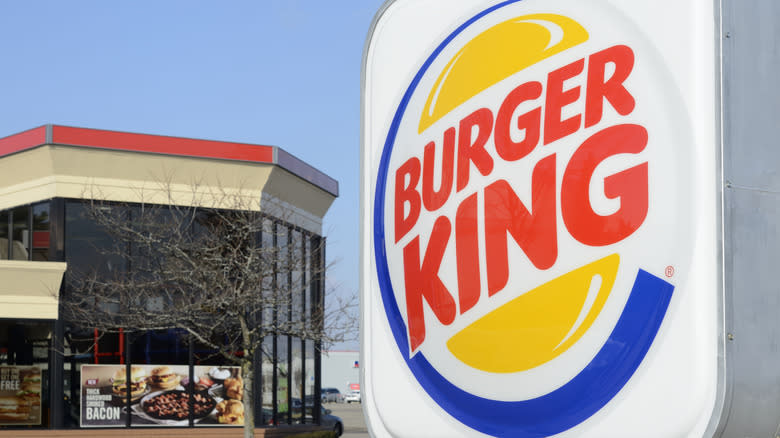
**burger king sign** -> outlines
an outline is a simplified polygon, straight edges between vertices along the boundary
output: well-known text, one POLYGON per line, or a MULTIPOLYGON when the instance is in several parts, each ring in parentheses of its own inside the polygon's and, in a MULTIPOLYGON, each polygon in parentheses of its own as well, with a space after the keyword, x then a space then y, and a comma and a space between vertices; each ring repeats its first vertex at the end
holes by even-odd
MULTIPOLYGON (((671 333, 675 319, 701 318, 700 326, 681 324, 694 331, 715 327, 695 298, 697 231, 703 226, 697 193, 697 131, 690 90, 686 91, 661 50, 628 15, 604 2, 510 0, 499 2, 438 2, 450 10, 401 1, 389 4, 378 19, 366 53, 364 101, 364 344, 366 408, 375 435, 414 436, 488 435, 513 437, 576 436, 668 436, 629 428, 611 416, 637 407, 636 394, 650 393, 642 381, 665 369, 674 385, 689 378, 692 370, 674 368, 686 361, 706 375, 692 380, 683 399, 695 400, 701 413, 689 405, 689 424, 697 428, 712 408, 714 364, 712 349, 680 357, 696 335, 671 333), (399 85, 395 93, 386 92, 390 83, 399 85), (400 59, 410 59, 406 72, 400 59)), ((655 410, 644 398, 645 414, 655 410)))

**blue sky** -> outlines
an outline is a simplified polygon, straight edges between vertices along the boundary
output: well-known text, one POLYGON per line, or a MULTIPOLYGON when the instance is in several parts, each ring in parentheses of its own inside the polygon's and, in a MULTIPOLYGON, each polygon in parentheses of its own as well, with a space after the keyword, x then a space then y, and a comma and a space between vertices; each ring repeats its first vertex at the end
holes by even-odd
POLYGON ((274 145, 279 146, 340 181, 341 194, 326 216, 325 231, 329 239, 328 258, 336 263, 328 276, 341 293, 357 292, 358 279, 360 75, 362 51, 372 18, 385 0, 280 0, 212 2, 198 1, 22 1, 0 0, 0 137, 48 123, 103 129, 274 145))

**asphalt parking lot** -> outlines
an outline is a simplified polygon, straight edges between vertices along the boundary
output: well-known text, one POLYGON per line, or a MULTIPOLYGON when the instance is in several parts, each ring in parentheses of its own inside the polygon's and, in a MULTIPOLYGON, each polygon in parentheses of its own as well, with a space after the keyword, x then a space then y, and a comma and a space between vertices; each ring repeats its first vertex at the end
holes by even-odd
POLYGON ((333 415, 339 416, 342 420, 344 427, 344 431, 343 438, 367 438, 369 437, 362 409, 361 403, 324 403, 324 407, 331 410, 333 415))

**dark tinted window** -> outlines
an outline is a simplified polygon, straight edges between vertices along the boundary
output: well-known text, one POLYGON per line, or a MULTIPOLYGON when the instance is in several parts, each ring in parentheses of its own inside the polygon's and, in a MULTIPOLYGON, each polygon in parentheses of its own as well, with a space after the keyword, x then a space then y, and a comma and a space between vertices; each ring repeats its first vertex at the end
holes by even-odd
POLYGON ((12 234, 11 257, 14 260, 28 260, 31 236, 29 225, 29 207, 25 206, 16 208, 12 210, 12 234))
POLYGON ((9 258, 9 249, 10 251, 8 235, 9 237, 8 228, 9 215, 8 211, 0 212, 0 260, 4 260, 9 258))
MULTIPOLYGON (((101 227, 96 224, 88 215, 88 207, 78 201, 66 203, 65 246, 65 258, 69 266, 77 270, 95 270, 102 275, 116 275, 124 270, 125 257, 120 257, 109 253, 120 251, 121 242, 118 242, 101 227)), ((81 274, 89 274, 89 272, 81 272, 81 274)))
POLYGON ((47 202, 32 206, 33 218, 32 253, 32 260, 37 261, 45 261, 49 260, 49 244, 50 222, 49 216, 50 214, 50 204, 47 202))

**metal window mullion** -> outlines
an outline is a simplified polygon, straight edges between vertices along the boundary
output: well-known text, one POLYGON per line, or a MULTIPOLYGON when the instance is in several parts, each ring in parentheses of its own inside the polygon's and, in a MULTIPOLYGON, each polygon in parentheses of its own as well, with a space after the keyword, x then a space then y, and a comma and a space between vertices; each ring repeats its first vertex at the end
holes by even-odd
MULTIPOLYGON (((264 422, 262 407, 263 393, 262 354, 265 342, 265 336, 260 336, 256 343, 253 353, 253 375, 254 412, 255 424, 264 422)), ((263 218, 259 215, 255 218, 260 221, 260 226, 255 238, 255 247, 260 249, 261 255, 264 250, 263 245, 263 218)), ((255 307, 253 320, 256 329, 257 325, 262 326, 263 320, 264 307, 259 310, 255 307)), ((263 294, 263 283, 261 278, 260 289, 260 293, 263 294)), ((261 298, 261 303, 265 302, 261 298)), ((264 333, 261 329, 259 333, 264 333)))
POLYGON ((125 420, 125 427, 130 429, 132 420, 130 415, 132 403, 132 396, 130 388, 130 384, 132 381, 132 374, 130 348, 132 343, 131 334, 127 333, 128 334, 124 337, 126 358, 125 362, 126 380, 126 391, 125 406, 127 413, 125 420))
MULTIPOLYGON (((50 237, 49 244, 49 260, 56 261, 64 261, 65 201, 61 198, 53 198, 50 203, 49 216, 50 237)), ((63 381, 65 360, 64 353, 64 333, 65 323, 61 317, 55 320, 54 327, 49 376, 50 382, 63 381)), ((70 415, 64 408, 64 390, 63 385, 50 385, 49 389, 51 428, 56 429, 64 427, 66 415, 70 415)), ((66 279, 60 286, 60 296, 66 292, 66 279)), ((70 375, 75 376, 75 361, 71 361, 70 375)), ((71 400, 75 400, 75 385, 71 384, 71 400)), ((59 315, 63 315, 62 302, 58 302, 59 315)), ((76 379, 71 379, 72 383, 76 379)))
MULTIPOLYGON (((301 244, 300 260, 301 284, 300 294, 302 299, 300 312, 301 318, 301 323, 304 328, 304 332, 308 328, 307 324, 306 301, 306 280, 307 276, 306 267, 307 248, 306 241, 306 233, 302 230, 300 233, 300 246, 301 244)), ((306 340, 302 335, 301 340, 302 391, 303 408, 302 423, 306 424, 306 406, 305 402, 306 396, 306 383, 307 379, 306 368, 306 340)), ((316 407, 315 394, 312 390, 312 411, 316 407)))
MULTIPOLYGON (((324 256, 325 258, 324 241, 321 236, 316 236, 313 240, 314 245, 312 249, 312 256, 317 258, 312 260, 312 264, 311 268, 314 270, 315 274, 312 279, 312 303, 311 310, 313 314, 316 311, 319 316, 324 310, 324 298, 322 292, 323 282, 324 256)), ((322 342, 320 337, 315 342, 315 350, 314 354, 315 368, 315 391, 321 391, 321 358, 322 342)), ((314 416, 317 423, 321 422, 320 411, 315 411, 314 416)), ((319 317, 317 323, 321 325, 324 323, 319 317)), ((319 326, 317 331, 321 331, 323 327, 319 326)))
POLYGON ((194 380, 195 376, 194 369, 194 354, 195 344, 193 336, 188 336, 188 383, 185 389, 187 391, 189 407, 188 412, 188 423, 189 427, 194 427, 195 423, 194 422, 194 380))
MULTIPOLYGON (((272 342, 272 359, 273 363, 272 370, 272 421, 274 425, 278 425, 278 347, 278 307, 276 304, 276 298, 278 297, 277 282, 278 257, 273 257, 273 263, 274 267, 271 287, 275 298, 273 308, 273 326, 275 327, 272 342)), ((272 224, 272 242, 274 254, 278 251, 278 241, 277 224, 275 220, 272 224)))
MULTIPOLYGON (((287 323, 292 325, 292 304, 293 300, 292 293, 292 271, 290 268, 292 265, 292 228, 288 226, 286 227, 287 239, 287 246, 286 250, 287 254, 287 292, 288 296, 286 298, 288 301, 287 312, 287 323)), ((288 332, 287 339, 287 363, 288 383, 287 387, 288 413, 288 424, 292 424, 292 385, 294 385, 292 367, 292 337, 288 332)))

